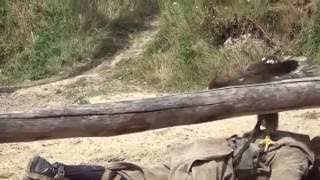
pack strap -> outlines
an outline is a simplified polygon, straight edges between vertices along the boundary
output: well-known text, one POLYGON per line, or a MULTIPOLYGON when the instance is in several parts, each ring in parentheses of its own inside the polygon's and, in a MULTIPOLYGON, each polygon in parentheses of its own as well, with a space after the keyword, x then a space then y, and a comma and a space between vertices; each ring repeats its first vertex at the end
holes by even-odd
POLYGON ((141 172, 145 180, 144 172, 143 169, 139 166, 135 164, 126 162, 114 162, 116 163, 112 163, 107 166, 106 169, 110 171, 103 175, 103 177, 108 177, 108 180, 112 180, 118 175, 119 175, 127 180, 131 180, 132 178, 124 171, 137 171, 141 172))

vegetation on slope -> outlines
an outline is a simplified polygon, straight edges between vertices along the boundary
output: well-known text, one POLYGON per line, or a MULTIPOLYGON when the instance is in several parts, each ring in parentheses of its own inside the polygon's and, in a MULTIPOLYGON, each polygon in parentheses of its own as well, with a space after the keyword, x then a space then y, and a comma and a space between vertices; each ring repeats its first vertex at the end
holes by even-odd
POLYGON ((131 65, 126 62, 122 63, 127 65, 119 66, 119 71, 114 75, 117 77, 145 82, 166 91, 179 91, 205 88, 211 78, 213 78, 218 74, 222 74, 225 76, 232 75, 236 69, 243 69, 249 62, 260 60, 262 56, 270 55, 280 49, 277 55, 307 55, 316 56, 319 48, 319 28, 320 17, 314 6, 314 2, 303 0, 257 0, 253 1, 247 0, 232 0, 228 1, 218 0, 194 0, 190 1, 178 0, 174 1, 160 0, 161 22, 160 32, 156 40, 150 46, 142 58, 130 61, 131 65), (224 43, 229 37, 239 38, 251 34, 250 38, 228 48, 224 47, 224 43), (302 46, 306 50, 300 51, 302 46))
POLYGON ((0 68, 2 72, 0 79, 2 83, 12 83, 49 77, 63 71, 69 71, 79 64, 87 64, 96 65, 102 57, 117 50, 126 44, 127 34, 143 27, 143 17, 159 11, 160 31, 155 40, 149 45, 141 58, 137 59, 131 59, 120 64, 114 73, 114 77, 126 81, 137 81, 165 91, 179 91, 205 88, 209 80, 219 74, 227 76, 242 68, 247 66, 250 62, 260 60, 262 56, 276 52, 280 55, 306 55, 319 58, 320 28, 320 14, 317 10, 320 6, 317 0, 206 0, 147 0, 124 0, 120 1, 106 0, 58 0, 38 1, 32 0, 27 2, 15 0, 1 0, 0 11, 0 68), (225 43, 230 37, 239 41, 227 47, 225 43))
POLYGON ((125 0, 121 1, 107 0, 54 0, 42 1, 32 0, 28 1, 12 0, 0 0, 0 67, 1 71, 0 78, 0 82, 5 84, 46 78, 61 72, 70 72, 74 67, 79 65, 83 68, 89 68, 99 63, 100 59, 107 55, 112 54, 119 49, 123 48, 127 44, 128 34, 143 28, 143 18, 157 10, 156 3, 152 0, 146 2, 143 0, 125 0))

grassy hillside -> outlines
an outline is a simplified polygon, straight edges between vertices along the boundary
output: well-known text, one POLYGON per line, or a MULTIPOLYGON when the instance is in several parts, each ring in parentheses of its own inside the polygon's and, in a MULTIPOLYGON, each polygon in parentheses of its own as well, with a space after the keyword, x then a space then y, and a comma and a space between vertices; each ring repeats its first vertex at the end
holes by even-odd
POLYGON ((93 1, 85 0, 48 0, 44 1, 30 0, 26 1, 14 0, 0 0, 0 67, 1 71, 0 78, 0 82, 7 84, 12 83, 21 82, 25 80, 36 80, 49 77, 58 73, 64 72, 68 72, 76 66, 82 65, 93 64, 101 58, 125 46, 127 42, 128 34, 143 28, 143 18, 157 10, 157 4, 151 0, 147 2, 143 0, 126 0, 122 1, 106 0, 97 0, 93 1))
POLYGON ((260 60, 262 56, 269 55, 279 49, 278 55, 306 55, 314 57, 318 56, 320 29, 320 17, 316 5, 317 1, 295 0, 257 0, 253 1, 247 0, 232 0, 228 1, 218 0, 193 0, 189 1, 179 0, 174 1, 160 0, 159 2, 160 10, 161 30, 156 40, 150 46, 142 58, 127 62, 123 62, 115 76, 123 79, 138 80, 141 82, 146 82, 157 88, 167 91, 175 91, 195 89, 200 89, 206 87, 209 80, 213 78, 218 74, 226 76, 231 75, 237 69, 241 69, 246 66, 249 62, 260 60), (240 42, 228 48, 224 47, 224 42, 230 37, 243 39, 240 42), (251 38, 244 38, 251 33, 251 38))
POLYGON ((121 63, 114 74, 114 78, 145 83, 162 90, 171 91, 198 89, 205 87, 210 79, 219 74, 231 75, 237 69, 245 66, 252 61, 260 60, 262 56, 272 53, 276 49, 280 49, 278 55, 306 55, 319 58, 320 30, 320 12, 317 11, 320 5, 317 0, 217 0, 124 0, 120 1, 108 0, 59 0, 37 1, 0 0, 0 70, 0 84, 9 84, 22 82, 26 80, 35 80, 45 78, 63 72, 68 72, 80 65, 87 64, 93 66, 99 63, 99 59, 126 45, 129 33, 143 28, 143 18, 150 14, 155 14, 159 12, 160 24, 160 32, 154 41, 149 45, 141 58, 121 63), (229 37, 242 40, 227 48, 224 44, 229 37))

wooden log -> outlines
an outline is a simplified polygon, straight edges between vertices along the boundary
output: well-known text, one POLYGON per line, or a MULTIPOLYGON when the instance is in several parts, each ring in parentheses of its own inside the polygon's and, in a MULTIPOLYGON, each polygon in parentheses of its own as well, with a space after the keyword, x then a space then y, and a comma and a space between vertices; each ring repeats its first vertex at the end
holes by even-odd
POLYGON ((141 100, 128 101, 91 105, 86 105, 63 108, 34 110, 29 112, 17 112, 0 114, 0 143, 13 142, 22 142, 49 139, 80 137, 103 137, 119 135, 174 126, 194 124, 206 122, 238 116, 262 113, 278 112, 282 111, 305 108, 320 107, 320 77, 313 78, 305 78, 268 83, 242 86, 229 87, 208 91, 180 94, 141 100))

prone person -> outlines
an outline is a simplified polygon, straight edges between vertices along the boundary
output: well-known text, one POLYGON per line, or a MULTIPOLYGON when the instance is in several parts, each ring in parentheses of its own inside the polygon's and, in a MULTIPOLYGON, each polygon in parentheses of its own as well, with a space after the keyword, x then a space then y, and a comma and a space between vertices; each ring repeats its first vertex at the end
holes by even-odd
POLYGON ((61 163, 50 163, 45 159, 39 156, 33 157, 29 162, 24 179, 27 180, 47 180, 51 179, 72 180, 169 180, 253 180, 259 179, 260 180, 281 180, 285 179, 296 180, 314 180, 319 177, 319 167, 315 167, 316 164, 314 151, 320 152, 320 148, 316 146, 320 140, 314 142, 309 140, 309 136, 287 132, 278 131, 274 136, 275 144, 266 151, 260 144, 263 139, 263 135, 257 138, 255 142, 251 142, 250 145, 242 155, 238 162, 233 159, 248 139, 247 137, 234 136, 227 138, 211 138, 199 140, 190 144, 179 146, 173 151, 168 161, 155 167, 146 167, 131 163, 125 162, 117 162, 108 164, 106 167, 94 165, 68 165, 61 163), (316 145, 309 146, 312 142, 316 145), (309 147, 316 147, 317 149, 309 147))

